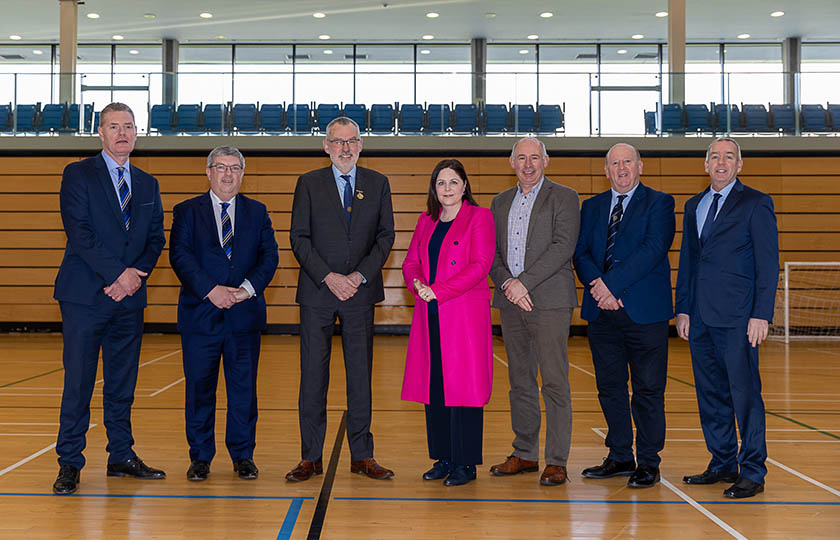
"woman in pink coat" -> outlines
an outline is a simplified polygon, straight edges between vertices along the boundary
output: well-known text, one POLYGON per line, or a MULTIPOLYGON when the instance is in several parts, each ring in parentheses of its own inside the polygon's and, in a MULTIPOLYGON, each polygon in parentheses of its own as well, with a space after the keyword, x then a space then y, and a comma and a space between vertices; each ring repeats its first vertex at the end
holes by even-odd
POLYGON ((425 403, 429 455, 436 463, 422 477, 427 480, 445 479, 444 485, 464 485, 476 477, 476 465, 482 463, 483 407, 489 400, 492 386, 493 366, 489 285, 487 280, 495 252, 494 218, 489 210, 479 207, 472 195, 467 175, 460 161, 448 159, 437 164, 431 176, 426 211, 419 217, 402 270, 406 285, 415 294, 415 307, 410 333, 401 399, 425 403))

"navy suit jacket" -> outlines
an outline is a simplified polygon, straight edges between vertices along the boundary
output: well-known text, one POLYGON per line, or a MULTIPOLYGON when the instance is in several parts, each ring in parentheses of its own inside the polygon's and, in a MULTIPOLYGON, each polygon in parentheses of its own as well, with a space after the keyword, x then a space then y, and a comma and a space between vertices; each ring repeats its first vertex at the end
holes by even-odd
POLYGON ((600 277, 615 297, 622 300, 627 315, 636 323, 643 324, 666 321, 673 317, 670 269, 668 253, 675 234, 674 200, 671 195, 652 189, 640 183, 626 207, 620 223, 613 254, 613 266, 608 272, 604 272, 605 253, 611 202, 611 190, 604 192, 583 202, 581 213, 581 229, 574 257, 575 271, 586 290, 583 296, 581 317, 589 322, 597 319, 600 310, 589 292, 589 283, 600 277))
MULTIPOLYGON (((130 230, 125 229, 118 198, 104 159, 101 154, 69 164, 64 169, 60 191, 60 209, 67 240, 64 256, 55 281, 54 299, 85 305, 95 305, 112 301, 102 290, 113 283, 127 267, 133 267, 150 274, 164 246, 163 213, 158 182, 155 178, 134 166, 130 166, 131 184, 131 199, 129 204, 131 215, 130 230)), ((133 295, 123 299, 120 304, 128 309, 143 309, 146 305, 146 278, 142 278, 142 287, 133 295)))
POLYGON ((358 270, 366 281, 345 304, 361 307, 384 300, 384 290, 381 270, 390 252, 395 236, 390 186, 387 177, 373 170, 357 166, 355 189, 350 227, 348 231, 342 202, 338 194, 332 167, 311 171, 301 176, 296 185, 292 209, 290 236, 291 247, 300 266, 296 302, 314 307, 335 308, 340 302, 323 281, 328 273, 333 272, 348 275, 358 270))
POLYGON ((183 333, 213 335, 228 332, 237 333, 258 332, 266 328, 266 302, 263 292, 273 277, 278 265, 278 248, 274 235, 274 230, 265 205, 241 194, 237 194, 232 255, 229 261, 220 243, 209 192, 178 204, 174 208, 173 222, 170 238, 170 262, 181 283, 178 307, 178 330, 183 333), (256 296, 225 309, 218 308, 206 297, 216 285, 238 288, 246 277, 254 288, 256 296))
POLYGON ((772 198, 768 195, 744 185, 737 179, 712 225, 710 234, 702 248, 699 242, 696 214, 697 205, 709 188, 688 200, 685 205, 684 222, 676 294, 676 312, 694 316, 697 312, 707 326, 734 327, 745 325, 750 317, 772 321, 779 273, 778 233, 772 198))

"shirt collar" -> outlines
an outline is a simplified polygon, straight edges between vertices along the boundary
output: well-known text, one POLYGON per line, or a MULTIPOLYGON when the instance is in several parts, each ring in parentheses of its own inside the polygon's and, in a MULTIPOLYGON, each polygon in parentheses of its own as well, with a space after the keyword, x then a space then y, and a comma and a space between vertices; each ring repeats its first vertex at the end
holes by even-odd
POLYGON ((334 165, 331 166, 336 181, 345 181, 340 177, 343 175, 349 175, 350 177, 351 184, 355 183, 356 170, 357 168, 355 165, 349 172, 345 173, 342 172, 334 165))
POLYGON ((529 195, 533 193, 535 195, 539 193, 539 191, 545 180, 545 176, 530 190, 528 194, 524 194, 518 181, 516 185, 517 189, 517 193, 521 196, 525 196, 529 195))
POLYGON ((123 165, 119 165, 108 153, 103 150, 101 154, 104 160, 109 171, 115 171, 119 167, 124 167, 128 172, 130 168, 130 163, 128 158, 123 165))
POLYGON ((718 192, 713 189, 710 185, 709 196, 713 196, 715 193, 719 193, 725 199, 731 191, 738 179, 736 178, 726 186, 718 192))
MULTIPOLYGON (((220 208, 220 204, 224 202, 211 190, 209 192, 214 208, 220 208)), ((235 195, 229 202, 228 200, 229 205, 228 210, 229 211, 234 207, 235 203, 237 197, 235 195)))
POLYGON ((611 188, 612 200, 616 201, 620 195, 624 195, 628 196, 624 200, 625 202, 629 202, 637 188, 639 187, 640 183, 639 181, 632 189, 625 193, 619 193, 611 188))

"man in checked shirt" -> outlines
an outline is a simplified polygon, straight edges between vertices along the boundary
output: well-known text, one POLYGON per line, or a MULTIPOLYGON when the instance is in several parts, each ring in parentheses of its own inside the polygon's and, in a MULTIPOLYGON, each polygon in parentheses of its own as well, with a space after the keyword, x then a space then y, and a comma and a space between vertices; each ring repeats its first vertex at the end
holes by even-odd
POLYGON ((543 175, 549 161, 544 144, 536 138, 522 138, 515 144, 509 161, 518 178, 517 184, 496 196, 491 203, 497 238, 495 259, 490 274, 496 286, 492 305, 500 310, 501 324, 509 366, 511 419, 514 432, 513 452, 504 463, 491 467, 490 472, 498 477, 539 470, 540 388, 536 377, 539 371, 542 381, 542 393, 546 406, 546 427, 545 468, 539 481, 543 485, 560 485, 566 481, 571 434, 571 403, 568 373, 569 369, 567 343, 573 308, 578 305, 571 262, 580 229, 580 207, 578 194, 574 190, 551 181, 543 175))

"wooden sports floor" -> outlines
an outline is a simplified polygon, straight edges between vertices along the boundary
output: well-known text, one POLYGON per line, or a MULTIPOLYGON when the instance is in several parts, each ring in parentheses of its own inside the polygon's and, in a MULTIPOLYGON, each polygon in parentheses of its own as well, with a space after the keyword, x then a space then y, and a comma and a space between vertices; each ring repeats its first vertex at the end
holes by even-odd
POLYGON ((217 420, 217 455, 206 483, 189 483, 184 476, 189 463, 183 420, 184 386, 178 335, 145 336, 133 415, 136 452, 149 464, 167 470, 167 480, 151 481, 107 477, 100 389, 94 395, 85 466, 77 495, 55 497, 50 490, 58 469, 54 450, 63 377, 60 335, 0 335, 0 538, 47 539, 195 538, 208 539, 439 539, 626 538, 687 540, 697 538, 840 538, 840 342, 810 341, 787 345, 771 341, 762 346, 761 367, 767 411, 768 469, 766 493, 739 502, 722 498, 723 484, 690 487, 681 482, 682 475, 702 472, 709 461, 700 429, 687 344, 675 338, 671 342, 666 401, 668 435, 661 466, 662 483, 646 491, 627 488, 623 477, 597 481, 580 478, 582 468, 600 463, 605 454, 605 423, 598 404, 591 360, 585 337, 570 339, 574 431, 569 467, 571 482, 560 487, 541 487, 534 473, 505 478, 491 477, 488 466, 503 460, 511 451, 506 357, 501 339, 496 337, 495 390, 485 413, 484 459, 477 480, 465 486, 448 488, 437 482, 424 482, 419 476, 429 467, 422 407, 398 399, 407 337, 377 337, 375 344, 373 429, 377 460, 397 473, 392 480, 375 481, 349 472, 349 450, 341 434, 344 405, 344 372, 340 354, 334 354, 323 475, 298 485, 284 482, 284 474, 300 459, 297 421, 298 343, 297 336, 265 336, 259 376, 260 412, 255 460, 261 472, 258 481, 238 480, 224 448, 224 394, 220 387, 217 420))

